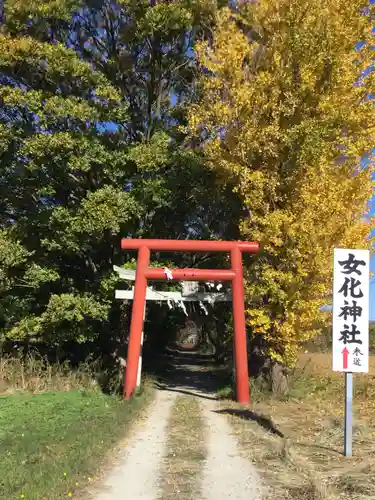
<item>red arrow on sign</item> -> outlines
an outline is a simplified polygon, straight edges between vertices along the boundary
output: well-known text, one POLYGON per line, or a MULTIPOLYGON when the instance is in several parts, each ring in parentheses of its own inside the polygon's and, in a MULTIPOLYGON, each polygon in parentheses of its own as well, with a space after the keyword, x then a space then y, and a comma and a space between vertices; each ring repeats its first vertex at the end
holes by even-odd
POLYGON ((348 356, 349 352, 347 348, 348 347, 345 347, 342 352, 343 356, 343 369, 347 369, 348 367, 348 356))

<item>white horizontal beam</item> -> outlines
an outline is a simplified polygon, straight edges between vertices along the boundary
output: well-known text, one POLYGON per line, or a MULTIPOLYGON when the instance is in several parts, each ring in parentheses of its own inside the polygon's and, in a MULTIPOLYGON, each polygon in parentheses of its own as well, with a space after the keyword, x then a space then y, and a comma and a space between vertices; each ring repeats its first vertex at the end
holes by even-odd
MULTIPOLYGON (((197 301, 208 302, 224 302, 232 300, 231 294, 225 293, 210 293, 200 292, 187 296, 183 296, 181 292, 159 292, 147 287, 146 300, 157 301, 174 301, 193 302, 197 301)), ((115 290, 115 298, 123 300, 132 300, 134 295, 134 290, 115 290)))
POLYGON ((135 279, 136 271, 134 270, 129 269, 125 269, 121 267, 113 265, 113 269, 116 273, 117 272, 120 278, 131 281, 135 281, 135 279))

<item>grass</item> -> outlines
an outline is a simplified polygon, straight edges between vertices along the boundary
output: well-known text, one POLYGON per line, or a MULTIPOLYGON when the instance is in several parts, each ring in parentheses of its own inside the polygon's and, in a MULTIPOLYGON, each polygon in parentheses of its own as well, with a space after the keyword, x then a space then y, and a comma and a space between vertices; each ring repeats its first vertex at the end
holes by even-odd
POLYGON ((34 355, 24 358, 0 357, 0 448, 1 452, 0 471, 0 500, 14 500, 22 498, 26 500, 57 500, 70 497, 78 498, 87 485, 94 480, 109 451, 130 429, 132 421, 139 417, 142 410, 151 398, 152 392, 148 383, 137 397, 125 402, 119 397, 104 395, 99 389, 95 376, 96 365, 85 363, 74 371, 66 364, 50 364, 44 359, 34 355))
POLYGON ((67 391, 73 389, 82 388, 91 389, 96 387, 97 383, 95 377, 95 373, 98 368, 98 362, 94 363, 82 363, 77 369, 73 370, 68 363, 49 363, 47 359, 35 354, 29 354, 24 357, 0 356, 0 394, 8 394, 18 392, 38 393, 52 390, 59 391, 67 391))
POLYGON ((177 498, 180 500, 194 500, 199 497, 201 474, 205 457, 205 446, 204 425, 202 412, 198 399, 187 396, 177 396, 169 418, 168 425, 167 452, 166 456, 164 460, 161 483, 161 493, 160 500, 173 500, 177 498))
POLYGON ((38 394, 17 394, 0 397, 0 448, 2 452, 2 459, 0 463, 0 500, 9 500, 22 498, 29 500, 60 499, 73 496, 93 479, 98 469, 98 464, 102 463, 107 451, 120 439, 129 428, 131 421, 136 418, 149 397, 148 390, 128 403, 114 397, 106 396, 99 392, 74 390, 67 392, 50 392, 38 394))
POLYGON ((355 375, 353 458, 343 457, 343 396, 344 390, 343 375, 331 373, 331 354, 317 354, 302 355, 298 366, 293 375, 289 394, 281 399, 273 398, 270 394, 259 389, 254 393, 252 409, 244 408, 231 401, 221 401, 222 408, 228 413, 231 424, 239 441, 243 455, 253 462, 263 475, 265 483, 271 487, 271 498, 286 498, 298 500, 367 500, 375 497, 375 424, 374 420, 375 404, 375 387, 374 358, 371 359, 372 369, 369 375, 355 375))

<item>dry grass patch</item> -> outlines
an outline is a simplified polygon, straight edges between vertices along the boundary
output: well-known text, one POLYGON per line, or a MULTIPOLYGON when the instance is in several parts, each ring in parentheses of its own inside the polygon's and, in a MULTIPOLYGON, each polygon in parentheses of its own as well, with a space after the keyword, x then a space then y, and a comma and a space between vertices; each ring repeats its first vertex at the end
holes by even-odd
POLYGON ((288 498, 298 500, 334 500, 339 499, 362 500, 375 499, 375 377, 371 375, 354 377, 356 387, 354 401, 354 429, 353 458, 343 457, 343 375, 331 374, 330 355, 313 354, 302 358, 296 371, 289 395, 283 400, 278 400, 267 395, 258 395, 251 411, 232 402, 224 401, 220 404, 226 412, 240 443, 243 454, 254 463, 272 490, 271 498, 288 498))
POLYGON ((191 500, 199 498, 201 474, 205 457, 204 425, 202 412, 198 399, 187 396, 179 396, 176 400, 171 412, 168 424, 167 453, 165 458, 161 475, 161 495, 160 500, 173 500, 177 498, 180 500, 191 500))
POLYGON ((95 372, 98 368, 98 363, 82 363, 78 369, 73 370, 68 363, 58 363, 51 364, 46 358, 35 353, 20 357, 15 357, 4 355, 0 355, 0 394, 11 394, 16 392, 39 393, 45 392, 53 390, 58 391, 69 391, 75 389, 94 389, 97 385, 95 378, 95 372))

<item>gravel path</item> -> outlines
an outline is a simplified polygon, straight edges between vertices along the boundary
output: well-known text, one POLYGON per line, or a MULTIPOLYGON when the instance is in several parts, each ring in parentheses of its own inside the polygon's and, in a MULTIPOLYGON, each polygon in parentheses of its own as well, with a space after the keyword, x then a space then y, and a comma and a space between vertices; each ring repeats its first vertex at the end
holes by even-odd
POLYGON ((261 481, 256 471, 250 462, 239 455, 236 441, 231 432, 230 427, 226 420, 226 417, 215 412, 216 406, 214 401, 203 400, 202 402, 207 430, 207 457, 203 473, 202 488, 202 496, 204 500, 224 500, 228 499, 239 500, 261 500, 262 496, 262 492, 261 481))
POLYGON ((156 500, 162 498, 163 493, 160 489, 164 458, 168 452, 165 448, 167 441, 167 428, 170 412, 178 394, 187 394, 197 398, 203 410, 205 433, 206 458, 198 488, 201 492, 197 494, 195 500, 261 500, 264 493, 259 476, 250 462, 240 456, 236 441, 225 416, 215 412, 218 408, 210 373, 202 373, 200 365, 193 363, 188 355, 186 364, 182 363, 175 369, 173 384, 166 383, 163 390, 158 390, 155 402, 148 412, 148 416, 135 429, 132 435, 121 451, 117 465, 109 472, 98 494, 93 495, 93 500, 156 500))
POLYGON ((121 451, 118 462, 101 485, 100 493, 94 496, 95 500, 156 500, 160 493, 158 489, 159 467, 162 462, 165 450, 167 421, 176 394, 165 391, 159 391, 153 404, 149 411, 149 417, 136 428, 132 436, 121 451))

